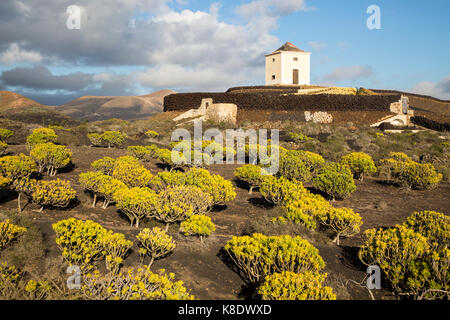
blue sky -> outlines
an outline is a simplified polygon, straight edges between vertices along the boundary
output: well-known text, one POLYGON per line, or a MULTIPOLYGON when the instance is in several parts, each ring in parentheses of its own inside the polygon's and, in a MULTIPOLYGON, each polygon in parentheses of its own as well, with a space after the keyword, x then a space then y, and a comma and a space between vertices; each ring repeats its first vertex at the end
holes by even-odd
POLYGON ((349 0, 343 1, 321 0, 255 0, 251 1, 157 0, 77 0, 13 0, 0 3, 0 89, 16 91, 49 105, 67 102, 82 95, 126 95, 145 94, 165 88, 181 91, 212 91, 225 90, 230 86, 264 84, 264 54, 274 50, 288 41, 311 53, 311 81, 315 84, 392 89, 396 89, 433 95, 443 99, 450 99, 450 21, 448 17, 450 2, 445 0, 416 1, 398 0, 349 0), (65 11, 70 4, 77 4, 81 9, 81 30, 68 30, 65 26, 67 15, 65 11), (381 30, 369 30, 365 24, 369 16, 366 12, 369 5, 378 5, 381 11, 381 30), (136 19, 135 28, 129 28, 130 19, 136 19))

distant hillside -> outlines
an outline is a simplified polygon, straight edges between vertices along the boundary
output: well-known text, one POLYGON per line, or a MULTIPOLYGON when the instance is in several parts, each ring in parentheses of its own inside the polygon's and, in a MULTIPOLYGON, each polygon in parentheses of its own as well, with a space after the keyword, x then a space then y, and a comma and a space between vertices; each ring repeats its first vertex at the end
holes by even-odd
POLYGON ((43 105, 35 101, 17 93, 8 91, 0 91, 0 118, 4 118, 29 123, 45 125, 54 124, 63 124, 74 125, 79 123, 68 116, 64 115, 53 108, 43 105))
POLYGON ((163 111, 163 103, 164 97, 175 92, 171 90, 161 90, 151 94, 140 96, 84 96, 56 108, 65 115, 81 120, 86 120, 93 121, 104 120, 112 118, 117 118, 127 120, 132 120, 150 116, 159 113, 163 111))

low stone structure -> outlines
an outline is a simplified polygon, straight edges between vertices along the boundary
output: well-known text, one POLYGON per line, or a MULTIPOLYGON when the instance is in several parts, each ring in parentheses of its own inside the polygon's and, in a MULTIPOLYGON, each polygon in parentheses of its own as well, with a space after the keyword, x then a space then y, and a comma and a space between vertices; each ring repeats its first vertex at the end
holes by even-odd
POLYGON ((199 119, 204 120, 211 120, 217 122, 229 122, 235 124, 237 119, 237 105, 229 103, 218 103, 214 104, 212 98, 206 98, 202 100, 201 106, 197 109, 191 109, 177 117, 172 120, 176 121, 180 121, 186 119, 190 119, 195 118, 195 120, 199 119))
POLYGON ((390 112, 397 114, 392 116, 388 116, 375 123, 371 124, 371 127, 377 127, 383 123, 388 123, 395 126, 409 126, 411 123, 410 119, 414 116, 414 111, 409 108, 409 100, 407 96, 402 95, 400 100, 391 104, 390 107, 390 112))

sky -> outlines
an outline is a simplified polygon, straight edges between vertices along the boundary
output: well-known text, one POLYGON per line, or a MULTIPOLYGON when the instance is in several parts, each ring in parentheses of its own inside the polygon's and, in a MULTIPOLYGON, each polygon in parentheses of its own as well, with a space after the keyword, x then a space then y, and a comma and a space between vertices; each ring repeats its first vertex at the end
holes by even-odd
POLYGON ((311 83, 321 85, 393 89, 430 95, 443 99, 450 99, 450 1, 446 0, 237 0, 208 1, 202 0, 1 0, 0 5, 0 90, 15 91, 46 105, 60 105, 84 95, 143 95, 162 89, 171 89, 178 92, 223 91, 233 86, 264 85, 264 54, 271 53, 287 41, 306 51, 311 52, 311 83), (378 5, 380 28, 368 28, 367 20, 373 21, 373 11, 367 12, 370 5, 378 5))

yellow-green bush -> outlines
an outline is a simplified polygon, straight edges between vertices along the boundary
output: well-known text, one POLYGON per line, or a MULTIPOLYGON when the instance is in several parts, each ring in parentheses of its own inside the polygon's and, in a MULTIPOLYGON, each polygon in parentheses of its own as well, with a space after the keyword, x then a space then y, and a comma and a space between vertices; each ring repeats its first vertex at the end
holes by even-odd
POLYGON ((30 177, 33 173, 37 171, 36 164, 32 158, 23 154, 19 154, 18 156, 6 156, 0 158, 0 175, 6 178, 13 180, 30 177))
POLYGON ((31 201, 33 192, 35 191, 38 182, 34 179, 24 178, 20 179, 18 179, 13 181, 13 186, 14 190, 18 193, 18 213, 22 212, 21 200, 22 194, 26 196, 27 198, 27 204, 31 201))
POLYGON ((145 161, 149 161, 150 159, 149 153, 150 153, 149 149, 143 146, 130 146, 126 149, 128 150, 128 155, 135 158, 139 160, 145 161))
POLYGON ((132 227, 134 225, 139 228, 139 223, 141 219, 146 218, 155 217, 157 209, 160 205, 160 197, 155 192, 148 188, 140 188, 136 187, 131 189, 125 188, 117 190, 114 195, 113 198, 117 206, 129 219, 132 227))
POLYGON ((103 141, 102 140, 102 136, 100 134, 96 133, 91 133, 87 135, 87 136, 92 146, 96 147, 97 146, 101 146, 103 141))
POLYGON ((12 183, 12 180, 9 178, 4 177, 0 175, 0 190, 6 187, 12 183))
POLYGON ((149 130, 145 132, 145 135, 150 138, 156 138, 160 135, 155 131, 151 130, 149 130))
POLYGON ((116 162, 116 160, 110 157, 106 157, 93 161, 91 165, 92 170, 96 171, 97 172, 101 172, 104 174, 108 175, 112 175, 116 162))
POLYGON ((118 147, 123 144, 127 136, 119 131, 105 131, 101 136, 101 140, 106 142, 106 143, 108 147, 109 148, 113 147, 111 146, 118 147))
POLYGON ((122 272, 114 276, 107 275, 102 277, 98 271, 88 274, 84 278, 84 283, 81 290, 83 294, 84 299, 99 300, 193 300, 194 298, 183 285, 182 281, 173 282, 175 275, 172 273, 166 274, 165 270, 160 270, 160 274, 152 273, 148 267, 141 267, 137 268, 131 268, 126 272, 122 272))
POLYGON ((166 231, 163 230, 157 227, 152 228, 154 229, 145 228, 136 236, 139 241, 139 253, 142 262, 146 255, 150 256, 150 261, 148 267, 150 268, 154 261, 168 255, 170 253, 174 250, 176 246, 175 242, 171 236, 167 235, 166 231))
POLYGON ((102 206, 103 209, 106 209, 110 203, 114 202, 114 195, 116 191, 123 188, 127 188, 127 186, 121 181, 104 174, 100 172, 86 172, 80 174, 79 181, 81 185, 87 190, 93 193, 94 197, 92 207, 95 207, 98 196, 104 199, 104 202, 102 206))
POLYGON ((199 237, 202 243, 204 238, 205 237, 211 235, 216 229, 216 228, 210 217, 203 215, 193 215, 184 221, 180 225, 180 232, 183 232, 187 236, 195 235, 199 237))
POLYGON ((150 185, 153 190, 160 191, 164 190, 168 187, 179 186, 185 185, 186 183, 186 174, 182 172, 176 171, 169 172, 165 171, 163 172, 158 172, 153 178, 150 184, 150 185))
POLYGON ((8 144, 2 141, 0 141, 0 156, 3 156, 7 154, 8 152, 8 144))
POLYGON ((32 134, 29 135, 26 140, 27 147, 31 149, 34 145, 44 143, 54 143, 56 142, 58 137, 54 130, 53 129, 45 128, 38 128, 33 130, 32 134))
POLYGON ((358 233, 363 222, 360 215, 349 208, 337 208, 329 207, 321 213, 316 216, 322 226, 332 231, 334 238, 333 242, 336 242, 338 246, 340 243, 340 237, 344 236, 348 237, 358 233))
POLYGON ((354 152, 349 154, 342 157, 341 160, 341 164, 348 166, 352 172, 354 176, 354 178, 358 179, 362 181, 364 176, 374 174, 377 170, 374 162, 373 161, 371 156, 363 152, 354 152))
POLYGON ((285 271, 299 273, 309 271, 319 271, 324 268, 325 264, 319 253, 319 251, 307 241, 298 236, 294 237, 287 235, 269 237, 261 234, 256 233, 251 236, 234 237, 226 244, 224 248, 233 262, 240 271, 244 279, 251 283, 257 283, 261 281, 268 275, 285 271))
POLYGON ((423 190, 436 188, 439 183, 442 179, 442 174, 437 172, 433 165, 429 163, 422 164, 413 161, 408 158, 405 158, 395 153, 391 153, 391 158, 381 160, 379 170, 381 174, 387 181, 391 181, 400 185, 413 189, 423 190))
POLYGON ((288 137, 289 135, 290 140, 296 143, 302 143, 306 141, 312 140, 313 139, 305 135, 300 132, 299 133, 293 132, 289 132, 288 137))
POLYGON ((166 232, 168 229, 170 224, 183 221, 193 215, 193 207, 190 203, 186 203, 183 199, 179 197, 178 188, 180 187, 170 187, 163 191, 159 195, 159 203, 156 208, 155 218, 161 222, 166 223, 166 232))
POLYGON ((183 153, 169 150, 170 149, 160 149, 156 151, 156 156, 157 158, 161 163, 170 167, 170 171, 171 171, 177 168, 180 168, 187 164, 187 161, 184 156, 183 153))
POLYGON ((403 293, 417 295, 422 288, 417 286, 417 277, 421 272, 422 267, 418 263, 423 256, 428 252, 429 246, 425 237, 411 229, 409 229, 404 226, 397 225, 396 227, 387 229, 369 229, 364 232, 365 241, 359 252, 359 256, 362 262, 368 265, 377 265, 380 267, 393 290, 397 293, 403 293))
POLYGON ((353 174, 348 166, 337 163, 328 163, 318 170, 316 175, 312 181, 315 188, 325 193, 330 196, 333 201, 337 198, 342 199, 347 197, 356 190, 353 178, 353 174))
POLYGON ((121 181, 130 187, 144 187, 149 186, 153 176, 150 171, 143 166, 138 163, 133 163, 123 159, 119 158, 116 162, 112 173, 112 177, 116 179, 121 181))
POLYGON ((123 261, 126 254, 131 248, 133 246, 133 242, 126 239, 124 234, 118 233, 114 233, 110 231, 100 236, 99 240, 100 244, 103 248, 106 253, 105 257, 106 265, 107 270, 115 274, 119 271, 120 266, 123 261))
POLYGON ((192 206, 193 214, 198 215, 204 215, 212 209, 213 205, 213 199, 211 195, 203 191, 199 188, 195 186, 191 185, 187 185, 183 186, 174 186, 170 189, 177 194, 181 201, 187 204, 192 206))
POLYGON ((302 183, 298 181, 291 181, 283 177, 278 178, 271 176, 266 176, 261 184, 260 189, 261 194, 268 202, 276 205, 280 204, 282 205, 307 193, 307 190, 304 188, 302 183))
POLYGON ((69 265, 75 265, 80 267, 83 271, 91 269, 94 263, 103 259, 104 257, 103 247, 100 241, 102 236, 106 234, 107 230, 97 223, 90 220, 83 221, 73 218, 59 221, 53 224, 52 227, 56 234, 56 243, 62 252, 62 255, 69 265))
POLYGON ((310 170, 306 164, 303 159, 298 156, 296 151, 291 150, 281 154, 279 160, 279 174, 287 179, 294 180, 302 181, 303 182, 307 182, 311 180, 312 174, 310 170))
POLYGON ((32 202, 40 206, 41 206, 41 211, 46 207, 64 208, 68 206, 72 200, 76 199, 76 191, 70 186, 70 182, 65 180, 55 179, 57 180, 45 181, 38 181, 31 196, 32 202))
POLYGON ((6 142, 9 138, 13 136, 13 131, 7 129, 1 128, 0 129, 0 141, 6 142))
POLYGON ((229 181, 225 179, 220 175, 212 174, 206 169, 192 168, 185 173, 185 180, 184 184, 196 186, 204 192, 209 194, 213 199, 213 205, 225 205, 232 201, 236 198, 236 193, 234 190, 233 184, 229 181))
POLYGON ((328 201, 326 201, 323 197, 319 195, 315 195, 305 191, 303 195, 294 198, 287 202, 283 206, 284 214, 284 218, 288 221, 295 223, 301 224, 307 228, 307 229, 314 230, 318 227, 318 221, 317 217, 323 215, 328 209, 332 208, 328 201))
POLYGON ((124 234, 108 231, 99 224, 89 220, 84 221, 72 218, 57 222, 51 226, 56 234, 56 243, 61 250, 63 258, 71 265, 79 266, 84 273, 94 267, 95 262, 105 259, 107 270, 113 275, 117 273, 126 254, 133 246, 133 242, 126 239, 124 234))
POLYGON ((13 224, 12 225, 11 221, 8 219, 0 223, 0 250, 4 249, 9 243, 27 231, 27 229, 13 224))
POLYGON ((249 186, 249 194, 252 194, 253 189, 256 187, 260 187, 264 179, 268 174, 266 170, 259 166, 250 164, 248 164, 243 166, 236 169, 234 173, 235 178, 242 181, 246 182, 249 186))
POLYGON ((108 231, 99 224, 89 220, 84 221, 73 218, 59 221, 51 226, 56 234, 56 243, 62 252, 62 255, 69 265, 74 265, 78 266, 84 271, 91 269, 94 263, 103 259, 105 255, 103 246, 101 242, 102 236, 106 235, 108 231))
POLYGON ((409 228, 421 234, 427 238, 431 247, 435 248, 450 247, 450 217, 446 216, 445 214, 434 211, 430 211, 425 211, 415 212, 409 217, 408 217, 404 225, 409 228))
POLYGON ((331 287, 323 286, 323 283, 327 275, 316 272, 311 272, 297 273, 285 271, 280 273, 275 273, 266 277, 263 283, 259 286, 257 291, 260 297, 264 300, 336 300, 336 297, 333 293, 331 287))
POLYGON ((29 155, 35 160, 39 167, 39 172, 43 172, 45 168, 50 176, 55 176, 58 170, 62 168, 66 167, 71 163, 72 159, 72 153, 66 146, 60 145, 56 145, 52 143, 42 143, 34 146, 29 155))

